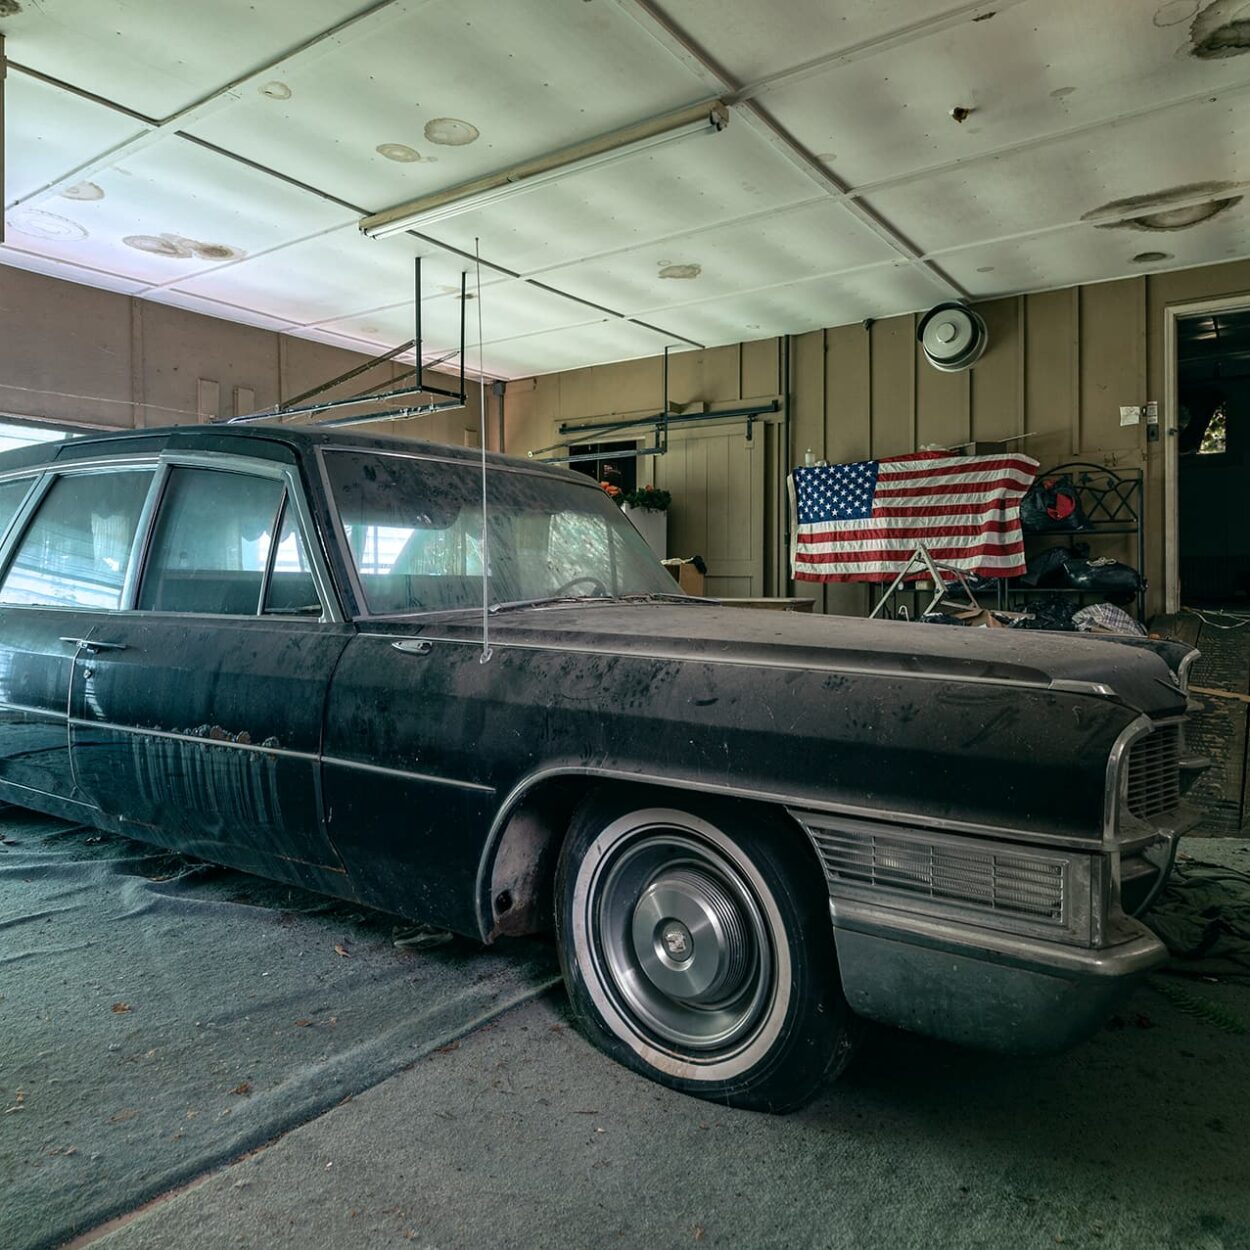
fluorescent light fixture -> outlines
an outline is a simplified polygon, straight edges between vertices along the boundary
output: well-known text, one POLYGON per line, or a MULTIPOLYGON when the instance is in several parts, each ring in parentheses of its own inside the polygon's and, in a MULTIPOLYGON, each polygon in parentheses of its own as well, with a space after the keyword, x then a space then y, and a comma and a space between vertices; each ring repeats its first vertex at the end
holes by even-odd
POLYGON ((730 110, 722 100, 711 100, 598 137, 442 191, 435 192, 362 219, 359 227, 367 237, 380 238, 419 227, 426 227, 473 210, 492 205, 578 172, 597 169, 699 134, 715 134, 727 128, 730 110))

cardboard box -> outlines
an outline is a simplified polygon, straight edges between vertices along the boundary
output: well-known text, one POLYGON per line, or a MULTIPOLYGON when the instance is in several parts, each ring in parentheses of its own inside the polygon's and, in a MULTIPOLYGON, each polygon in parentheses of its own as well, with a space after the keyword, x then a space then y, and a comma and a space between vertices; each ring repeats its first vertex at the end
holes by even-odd
POLYGON ((705 575, 697 570, 693 563, 679 559, 667 559, 662 562, 677 582, 684 593, 694 596, 705 597, 705 575))

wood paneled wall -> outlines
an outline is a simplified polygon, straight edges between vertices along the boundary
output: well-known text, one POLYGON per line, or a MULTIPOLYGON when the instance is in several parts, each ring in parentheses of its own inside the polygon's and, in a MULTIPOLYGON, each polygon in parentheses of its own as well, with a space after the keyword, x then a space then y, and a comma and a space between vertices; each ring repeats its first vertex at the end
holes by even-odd
MULTIPOLYGON (((0 265, 0 413, 50 422, 110 428, 152 427, 201 422, 268 408, 365 362, 367 355, 0 265)), ((479 424, 477 386, 471 386, 465 410, 357 429, 446 443, 477 445, 479 424)), ((327 393, 326 398, 345 397, 375 383, 381 386, 403 372, 405 365, 390 363, 327 393)), ((488 444, 498 443, 495 407, 489 397, 488 444)), ((429 381, 454 386, 447 377, 430 373, 429 381)))
MULTIPOLYGON (((1161 608, 1163 589, 1163 442, 1148 442, 1145 425, 1121 427, 1119 407, 1164 400, 1163 311, 1172 304, 1245 293, 1250 304, 1250 260, 995 300, 977 305, 988 326, 991 347, 972 370, 948 375, 930 367, 918 350, 915 314, 817 331, 790 338, 789 449, 778 448, 776 477, 808 450, 833 462, 901 454, 921 448, 1028 434, 1021 446, 1047 467, 1073 458, 1146 470, 1148 561, 1152 611, 1161 608)), ((662 401, 661 361, 656 358, 512 382, 508 388, 505 447, 514 454, 557 442, 559 422, 658 412, 662 401)), ((672 356, 670 390, 674 404, 700 400, 712 407, 782 396, 784 340, 771 339, 672 356)), ((868 601, 864 586, 797 584, 793 593, 815 596, 820 611, 863 613, 868 601)), ((763 528, 767 579, 773 593, 788 593, 783 547, 784 519, 770 513, 763 528)), ((1119 549, 1109 542, 1099 549, 1119 558, 1136 559, 1127 541, 1119 549)), ((763 506, 780 514, 778 485, 763 506)), ((723 491, 724 507, 738 506, 730 491, 723 491)))

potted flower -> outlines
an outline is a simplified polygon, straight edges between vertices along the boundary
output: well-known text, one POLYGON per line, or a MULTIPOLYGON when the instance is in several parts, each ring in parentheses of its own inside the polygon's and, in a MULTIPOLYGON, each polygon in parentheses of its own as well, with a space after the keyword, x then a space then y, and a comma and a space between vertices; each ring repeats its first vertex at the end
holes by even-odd
POLYGON ((621 494, 619 500, 623 510, 660 560, 667 558, 667 513, 672 501, 670 492, 649 485, 621 494))

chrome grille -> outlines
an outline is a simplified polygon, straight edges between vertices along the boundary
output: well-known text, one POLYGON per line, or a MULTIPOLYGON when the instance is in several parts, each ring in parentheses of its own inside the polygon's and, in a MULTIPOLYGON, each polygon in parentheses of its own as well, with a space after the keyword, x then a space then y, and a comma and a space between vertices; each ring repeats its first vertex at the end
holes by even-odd
POLYGON ((811 833, 832 888, 839 882, 952 903, 984 911, 1045 920, 1063 921, 1066 877, 1065 863, 1016 853, 863 832, 849 832, 827 828, 811 828, 811 833))
POLYGON ((1127 765, 1127 807, 1132 814, 1142 820, 1148 820, 1174 811, 1180 804, 1180 725, 1164 725, 1139 738, 1131 745, 1127 765))

